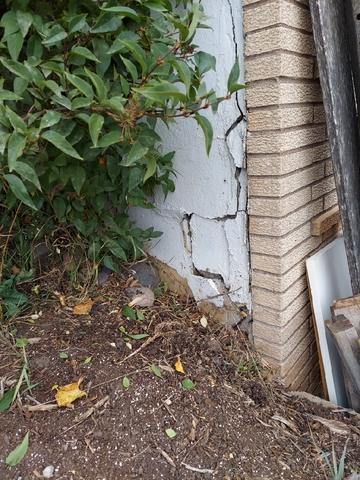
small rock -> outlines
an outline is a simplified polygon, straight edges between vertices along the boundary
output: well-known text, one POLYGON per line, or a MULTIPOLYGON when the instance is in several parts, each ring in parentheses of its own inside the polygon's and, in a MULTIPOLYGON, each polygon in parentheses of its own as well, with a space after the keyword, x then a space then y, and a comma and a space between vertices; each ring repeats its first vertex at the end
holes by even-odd
POLYGON ((105 266, 102 266, 99 272, 97 280, 98 285, 104 285, 108 280, 112 272, 112 270, 111 270, 105 266))
POLYGON ((46 466, 43 470, 42 474, 44 478, 49 479, 47 478, 52 478, 54 475, 55 467, 52 465, 46 466))
POLYGON ((154 266, 147 262, 141 262, 134 265, 132 269, 134 276, 139 282, 142 286, 147 287, 153 289, 157 287, 160 283, 160 278, 157 270, 154 266))
POLYGON ((35 357, 32 359, 32 363, 33 367, 40 369, 44 369, 49 367, 51 362, 51 358, 45 355, 41 355, 43 356, 35 357))

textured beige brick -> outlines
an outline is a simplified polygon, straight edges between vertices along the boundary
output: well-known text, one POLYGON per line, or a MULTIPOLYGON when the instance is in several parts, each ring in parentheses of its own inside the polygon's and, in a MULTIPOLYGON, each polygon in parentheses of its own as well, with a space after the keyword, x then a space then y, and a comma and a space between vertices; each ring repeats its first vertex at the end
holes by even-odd
POLYGON ((269 254, 270 251, 272 255, 285 255, 289 251, 304 241, 311 236, 311 230, 310 221, 308 223, 302 226, 290 233, 282 237, 276 237, 262 236, 252 235, 251 239, 252 249, 252 253, 263 254, 269 254))
POLYGON ((296 265, 285 273, 281 275, 277 275, 270 273, 261 271, 254 269, 252 273, 252 286, 266 288, 273 291, 279 292, 283 292, 289 288, 298 278, 305 274, 305 262, 301 261, 296 265))
POLYGON ((309 302, 308 291, 305 291, 290 304, 286 309, 281 312, 261 305, 254 304, 253 309, 254 318, 260 318, 264 322, 274 326, 280 327, 284 327, 294 316, 298 314, 300 310, 304 308, 309 302))
POLYGON ((247 150, 249 154, 265 154, 280 153, 310 145, 324 141, 326 138, 326 130, 324 125, 317 126, 311 125, 313 126, 298 127, 291 129, 278 132, 249 132, 248 139, 247 150))
POLYGON ((311 317, 311 310, 310 303, 307 303, 287 324, 282 327, 277 327, 261 321, 259 318, 254 324, 253 329, 253 333, 255 337, 265 340, 271 339, 273 343, 281 345, 285 344, 288 340, 294 333, 297 330, 305 323, 307 323, 310 331, 311 317))
POLYGON ((334 190, 335 186, 334 176, 328 176, 330 177, 326 177, 312 186, 312 199, 316 199, 334 190))
POLYGON ((332 207, 338 203, 336 190, 333 190, 333 191, 326 195, 325 194, 324 201, 324 210, 326 210, 332 207))
POLYGON ((280 129, 310 124, 313 122, 313 107, 309 106, 285 106, 281 107, 275 106, 277 107, 269 107, 262 109, 250 110, 248 116, 248 130, 252 132, 255 131, 262 131, 280 129))
POLYGON ((262 4, 257 4, 251 5, 251 8, 246 8, 244 11, 244 24, 245 32, 249 32, 253 30, 258 30, 276 24, 280 23, 280 0, 275 0, 262 4))
POLYGON ((322 104, 314 106, 314 123, 325 123, 326 121, 325 112, 324 108, 322 104))
POLYGON ((251 5, 247 8, 245 10, 244 20, 245 30, 247 32, 264 28, 280 23, 303 30, 311 32, 312 28, 311 23, 310 12, 299 5, 282 0, 275 0, 269 2, 251 5))
POLYGON ((249 215, 279 217, 284 216, 306 204, 308 204, 311 200, 311 187, 309 186, 301 189, 290 194, 285 197, 272 198, 252 197, 249 200, 249 215))
POLYGON ((294 283, 287 291, 280 293, 272 292, 269 290, 256 288, 256 287, 252 289, 252 298, 253 302, 259 305, 265 306, 282 311, 296 299, 307 287, 307 281, 305 276, 303 276, 294 283))
POLYGON ((323 202, 321 198, 311 203, 284 217, 277 218, 271 217, 258 217, 252 216, 250 220, 249 227, 250 234, 265 235, 273 236, 277 237, 285 235, 292 230, 308 221, 315 216, 322 212, 323 208, 323 202))
POLYGON ((307 146, 292 152, 286 152, 281 154, 271 155, 248 155, 248 172, 250 176, 261 175, 282 175, 290 173, 296 170, 301 169, 319 161, 329 158, 330 150, 328 142, 324 142, 323 144, 314 146, 307 146))
POLYGON ((333 163, 331 159, 325 162, 325 176, 333 175, 333 163))
POLYGON ((250 85, 246 92, 247 96, 247 101, 250 108, 267 106, 270 105, 281 105, 297 103, 302 103, 317 102, 321 101, 321 91, 318 82, 312 82, 302 83, 294 81, 288 81, 285 79, 271 79, 259 82, 255 82, 250 85))
POLYGON ((322 179, 324 175, 324 164, 316 164, 312 166, 285 176, 275 177, 263 177, 251 176, 249 179, 249 192, 251 196, 260 196, 271 197, 284 196, 305 186, 310 185, 316 181, 322 179))
MULTIPOLYGON (((313 333, 309 331, 302 340, 297 342, 297 346, 295 348, 284 361, 280 366, 280 373, 281 377, 285 380, 285 382, 289 380, 290 374, 289 373, 294 366, 296 362, 302 354, 306 351, 308 352, 307 355, 309 356, 309 347, 312 343, 314 339, 313 333)), ((293 372, 297 371, 298 374, 299 370, 299 363, 297 367, 293 372)), ((301 361, 302 366, 305 362, 301 361)))
POLYGON ((245 52, 247 56, 255 55, 267 52, 275 51, 280 49, 304 54, 315 55, 315 48, 313 38, 311 34, 297 31, 283 25, 279 26, 275 26, 267 29, 249 33, 247 33, 245 44, 245 52))
POLYGON ((310 336, 309 326, 306 321, 302 326, 293 333, 285 344, 281 345, 273 343, 269 339, 265 339, 254 337, 255 346, 260 352, 269 356, 281 364, 282 370, 289 356, 297 349, 299 345, 303 345, 306 338, 310 336))
POLYGON ((299 371, 293 374, 293 379, 288 375, 285 381, 285 385, 293 390, 307 391, 309 389, 311 382, 311 373, 317 365, 318 360, 316 356, 311 357, 306 359, 299 367, 299 371))
POLYGON ((271 256, 272 252, 267 255, 263 255, 254 253, 251 253, 251 262, 252 268, 279 275, 283 274, 289 270, 295 265, 305 258, 321 245, 321 239, 318 237, 311 237, 299 245, 282 257, 277 257, 271 256))
POLYGON ((251 82, 257 80, 261 80, 269 78, 280 77, 300 78, 313 79, 313 58, 301 56, 290 52, 276 51, 276 52, 248 58, 245 63, 246 73, 246 81, 251 82))

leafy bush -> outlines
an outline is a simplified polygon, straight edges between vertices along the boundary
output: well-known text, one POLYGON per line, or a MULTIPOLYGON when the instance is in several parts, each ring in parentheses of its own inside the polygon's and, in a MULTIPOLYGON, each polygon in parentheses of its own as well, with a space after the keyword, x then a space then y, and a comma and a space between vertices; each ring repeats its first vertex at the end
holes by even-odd
POLYGON ((165 195, 174 190, 172 162, 174 152, 163 152, 155 124, 160 120, 167 123, 177 117, 194 116, 204 132, 207 151, 211 148, 212 130, 210 123, 200 112, 210 106, 216 111, 217 104, 244 86, 238 83, 239 67, 237 62, 230 73, 227 97, 218 98, 213 90, 207 90, 203 74, 216 67, 214 57, 197 49, 193 42, 197 29, 203 27, 204 11, 199 1, 141 0, 110 1, 84 0, 9 0, 0 9, 0 140, 0 160, 1 166, 0 189, 3 231, 22 235, 25 226, 29 242, 44 230, 43 225, 64 225, 74 229, 88 244, 88 257, 115 270, 117 260, 140 254, 143 241, 157 234, 152 230, 141 231, 130 222, 127 215, 128 207, 134 205, 150 208, 149 196, 156 186, 161 186, 165 195))

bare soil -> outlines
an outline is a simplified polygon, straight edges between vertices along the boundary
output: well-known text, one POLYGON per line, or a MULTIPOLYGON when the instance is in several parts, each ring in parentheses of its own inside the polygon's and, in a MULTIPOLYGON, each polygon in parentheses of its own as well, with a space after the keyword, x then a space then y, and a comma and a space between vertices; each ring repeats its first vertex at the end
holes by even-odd
MULTIPOLYGON (((38 281, 38 294, 33 294, 31 311, 2 330, 0 338, 0 379, 8 386, 18 378, 22 364, 21 350, 14 345, 9 332, 36 341, 26 347, 33 390, 22 394, 21 400, 0 416, 0 480, 26 480, 43 478, 44 467, 54 466, 54 478, 68 480, 174 479, 179 480, 211 479, 228 480, 285 479, 320 479, 331 478, 320 453, 331 453, 333 445, 340 457, 347 440, 346 474, 360 468, 360 418, 340 410, 324 408, 289 395, 278 383, 267 366, 263 364, 238 328, 224 328, 207 316, 208 324, 205 328, 199 323, 202 315, 192 301, 183 302, 164 290, 158 292, 154 307, 141 309, 140 320, 131 320, 122 313, 129 300, 126 294, 129 279, 113 275, 103 287, 95 287, 87 294, 96 301, 89 315, 75 316, 71 306, 80 301, 64 282, 57 272, 38 281), (58 408, 47 411, 30 412, 27 406, 54 403, 53 384, 65 385, 82 378, 87 396, 77 400, 72 408, 58 408), (30 431, 30 447, 23 461, 17 467, 5 466, 5 457, 21 440, 30 431), (148 333, 148 338, 127 341, 121 328, 130 334, 148 333), (183 389, 182 382, 185 378, 193 381, 196 387, 191 390, 183 389), (180 357, 186 375, 175 371, 174 365, 180 357), (316 420, 314 416, 342 423, 326 425, 316 420), (61 306, 55 291, 64 294, 65 306, 61 306), (131 381, 128 389, 122 385, 125 375, 131 381), (154 365, 160 369, 161 379, 150 368, 154 365), (170 439, 166 432, 170 427, 177 435, 170 439), (40 311, 42 315, 34 321, 30 315, 40 311), (68 358, 60 358, 60 352, 65 352, 68 358)), ((33 283, 23 287, 30 291, 33 283)))

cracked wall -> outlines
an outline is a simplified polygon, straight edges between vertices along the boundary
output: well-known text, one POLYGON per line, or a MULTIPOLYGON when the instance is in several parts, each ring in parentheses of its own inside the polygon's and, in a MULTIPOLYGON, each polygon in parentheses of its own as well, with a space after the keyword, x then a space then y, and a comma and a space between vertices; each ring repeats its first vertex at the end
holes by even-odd
MULTIPOLYGON (((173 268, 185 279, 197 300, 209 300, 219 307, 238 305, 250 306, 249 283, 249 269, 247 231, 247 174, 244 154, 246 129, 244 116, 245 104, 243 91, 230 100, 222 103, 216 115, 209 111, 205 111, 214 128, 214 139, 210 157, 206 155, 203 135, 196 122, 191 119, 177 121, 168 131, 164 126, 160 133, 165 141, 164 151, 175 150, 176 191, 165 199, 160 191, 155 194, 155 210, 134 209, 132 215, 141 227, 153 226, 164 234, 149 245, 148 252, 154 257, 173 268)), ((203 3, 211 29, 200 31, 195 42, 204 50, 216 56, 218 71, 209 73, 206 79, 208 86, 215 88, 219 95, 226 94, 227 78, 237 56, 242 67, 244 45, 242 21, 242 6, 240 0, 204 0, 203 3)))

